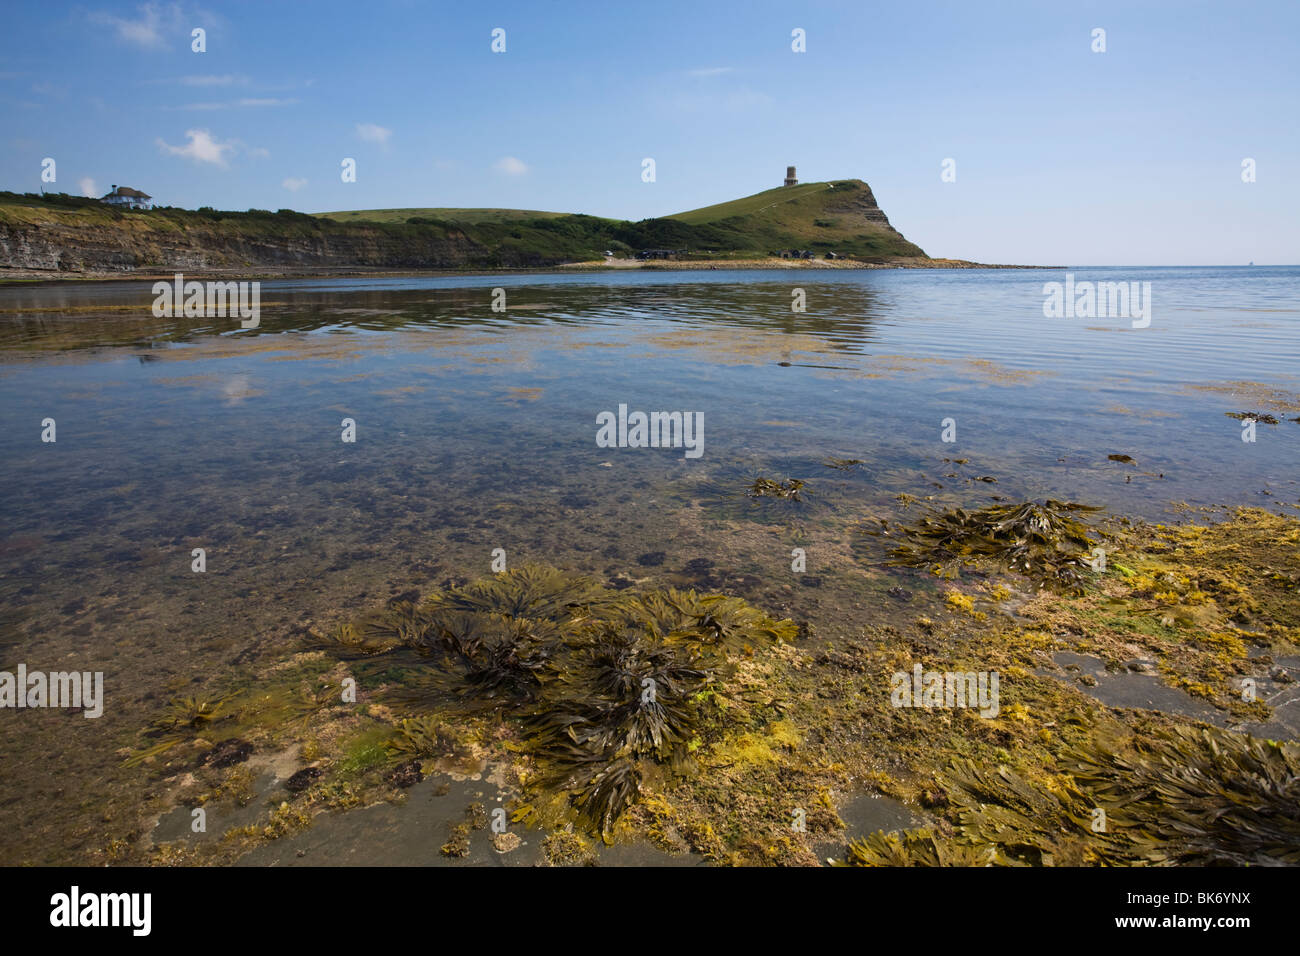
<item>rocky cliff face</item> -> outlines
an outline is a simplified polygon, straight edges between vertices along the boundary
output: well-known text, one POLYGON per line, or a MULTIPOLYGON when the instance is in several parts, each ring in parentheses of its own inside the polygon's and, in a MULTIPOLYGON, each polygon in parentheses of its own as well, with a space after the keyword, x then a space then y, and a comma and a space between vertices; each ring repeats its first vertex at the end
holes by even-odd
POLYGON ((116 224, 28 223, 0 221, 0 268, 69 272, 151 272, 298 267, 368 267, 402 269, 439 269, 482 264, 520 266, 538 263, 509 261, 510 256, 491 252, 458 231, 383 230, 361 225, 341 226, 315 233, 261 234, 251 230, 222 228, 222 224, 161 228, 145 223, 116 224))
POLYGON ((842 189, 829 193, 825 200, 825 209, 826 213, 852 215, 872 224, 881 226, 903 238, 890 223, 882 209, 878 205, 870 187, 864 182, 860 182, 858 188, 848 191, 842 189))

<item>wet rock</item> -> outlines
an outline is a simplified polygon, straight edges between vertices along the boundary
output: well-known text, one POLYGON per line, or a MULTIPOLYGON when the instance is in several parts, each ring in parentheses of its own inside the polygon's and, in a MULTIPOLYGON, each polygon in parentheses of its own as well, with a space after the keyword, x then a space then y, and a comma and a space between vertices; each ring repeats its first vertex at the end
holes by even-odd
POLYGON ((286 789, 292 793, 299 793, 310 787, 316 780, 322 776, 322 770, 317 767, 306 767, 293 774, 285 784, 286 789))
POLYGON ((468 805, 466 809, 466 821, 472 829, 477 830, 484 829, 488 823, 488 816, 486 808, 482 802, 475 802, 468 805))
POLYGON ((920 797, 920 801, 923 806, 930 809, 939 809, 946 808, 949 804, 949 799, 946 793, 942 790, 928 790, 923 792, 920 797))
POLYGON ((493 835, 492 842, 497 852, 502 854, 510 852, 519 848, 522 844, 521 838, 515 833, 505 833, 493 835))
POLYGON ((411 760, 397 767, 389 777, 389 781, 399 788, 407 788, 419 783, 422 778, 421 762, 417 760, 411 760))
POLYGON ((440 851, 443 855, 456 858, 460 858, 468 855, 470 847, 469 833, 471 828, 465 823, 460 823, 450 827, 448 840, 441 846, 440 851))
POLYGON ((201 756, 198 761, 198 767, 207 766, 215 768, 222 768, 245 762, 253 751, 253 744, 237 738, 231 738, 217 744, 201 756))

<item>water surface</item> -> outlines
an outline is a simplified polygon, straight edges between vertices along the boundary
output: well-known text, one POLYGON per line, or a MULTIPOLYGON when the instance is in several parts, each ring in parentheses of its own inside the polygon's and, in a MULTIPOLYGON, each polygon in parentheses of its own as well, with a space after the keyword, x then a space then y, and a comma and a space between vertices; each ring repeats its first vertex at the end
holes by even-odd
POLYGON ((149 283, 0 287, 0 453, 5 481, 0 538, 2 668, 103 670, 109 699, 103 719, 50 711, 0 712, 0 861, 91 861, 106 841, 141 828, 139 780, 121 769, 120 751, 169 697, 198 691, 299 648, 303 629, 402 595, 488 574, 493 549, 612 581, 686 584, 735 592, 769 611, 809 621, 833 640, 877 614, 854 528, 900 514, 902 494, 946 505, 1052 497, 1103 505, 1115 513, 1169 521, 1173 505, 1300 505, 1300 275, 1296 267, 1074 270, 1075 281, 1151 281, 1153 322, 1137 330, 1127 318, 1045 319, 1043 285, 1064 275, 1041 270, 620 273, 264 282, 260 328, 243 331, 237 319, 154 318, 149 283), (618 409, 704 413, 704 453, 596 446, 596 415, 618 409), (806 480, 810 506, 791 515, 751 509, 733 494, 758 475, 806 480), (1280 419, 1243 443, 1239 412, 1268 412, 1280 419), (790 573, 791 548, 806 549, 807 574, 790 573), (848 472, 825 467, 826 457, 863 461, 848 472), (193 548, 206 549, 207 573, 191 572, 193 548), (57 442, 41 442, 42 420, 57 421, 57 442), (342 419, 356 421, 356 443, 340 441, 342 419), (507 311, 491 311, 495 287, 505 288, 507 311), (806 312, 790 310, 794 289, 805 290, 806 312))

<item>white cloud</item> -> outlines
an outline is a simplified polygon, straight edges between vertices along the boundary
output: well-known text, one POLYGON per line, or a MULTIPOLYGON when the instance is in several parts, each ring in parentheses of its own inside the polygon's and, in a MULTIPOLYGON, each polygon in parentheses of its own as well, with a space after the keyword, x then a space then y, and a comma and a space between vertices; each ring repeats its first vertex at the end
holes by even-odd
POLYGON ((377 143, 386 146, 393 130, 371 123, 356 124, 356 135, 363 140, 377 143))
POLYGON ((137 8, 137 19, 132 19, 103 12, 90 13, 91 22, 112 27, 118 39, 124 42, 147 48, 159 48, 165 45, 164 34, 178 32, 183 28, 182 13, 179 4, 162 5, 153 3, 147 3, 137 8))
POLYGON ((769 94, 748 88, 742 88, 723 92, 711 93, 682 91, 663 97, 655 97, 657 105, 674 113, 702 113, 706 112, 725 113, 742 113, 767 110, 778 102, 769 94))
POLYGON ((283 180, 282 185, 285 189, 295 192, 307 185, 308 179, 296 177, 289 177, 283 180))
POLYGON ((162 107, 167 111, 185 111, 194 110, 198 111, 221 110, 235 108, 258 107, 292 106, 300 101, 296 98, 242 98, 236 101, 216 101, 191 103, 175 107, 162 107))
POLYGON ((91 177, 84 177, 78 180, 78 185, 82 191, 83 196, 91 198, 97 198, 100 194, 95 182, 91 177))
POLYGON ((180 77, 179 82, 183 85, 200 87, 246 85, 249 81, 247 76, 231 74, 224 74, 220 75, 191 75, 180 77))
POLYGON ((228 165, 227 154, 233 153, 236 147, 234 142, 221 143, 213 139, 209 130, 187 130, 185 134, 189 141, 185 146, 171 146, 159 137, 156 141, 160 148, 167 154, 191 159, 196 162, 213 164, 224 168, 228 165))
POLYGON ((508 175, 515 176, 522 175, 528 172, 528 166, 516 157, 506 156, 499 160, 494 165, 495 169, 508 175))

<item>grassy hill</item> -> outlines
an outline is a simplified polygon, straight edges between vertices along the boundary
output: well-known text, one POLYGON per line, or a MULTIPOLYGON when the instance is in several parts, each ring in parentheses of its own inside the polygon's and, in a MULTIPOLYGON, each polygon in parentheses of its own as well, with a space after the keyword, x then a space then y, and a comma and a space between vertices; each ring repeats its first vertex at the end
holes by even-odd
POLYGON ((428 208, 403 208, 342 211, 313 214, 320 218, 326 218, 339 222, 405 222, 412 218, 451 220, 463 223, 504 222, 538 219, 548 219, 562 217, 565 213, 517 209, 432 207, 428 208))
POLYGON ((685 249, 693 254, 732 258, 748 258, 786 249, 804 249, 872 259, 925 256, 924 252, 897 232, 877 204, 867 183, 852 179, 776 188, 720 204, 635 223, 594 217, 511 209, 453 208, 420 208, 329 212, 316 215, 338 222, 439 222, 478 227, 497 241, 517 240, 528 246, 562 229, 567 238, 597 255, 603 250, 626 251, 647 248, 685 249), (542 220, 551 222, 539 236, 535 233, 542 220))
POLYGON ((539 267, 600 259, 607 250, 624 257, 645 249, 668 249, 695 259, 759 259, 790 248, 882 262, 897 258, 924 259, 925 253, 892 228, 865 181, 845 180, 773 189, 744 198, 667 217, 630 222, 577 214, 505 209, 412 208, 350 211, 309 215, 285 209, 236 211, 163 207, 150 210, 125 210, 67 194, 21 194, 0 192, 0 268, 74 272, 190 269, 328 268, 451 269, 539 267))

